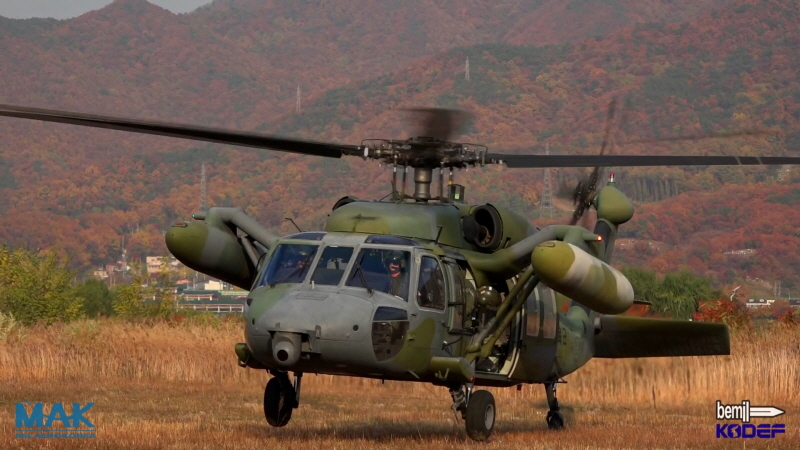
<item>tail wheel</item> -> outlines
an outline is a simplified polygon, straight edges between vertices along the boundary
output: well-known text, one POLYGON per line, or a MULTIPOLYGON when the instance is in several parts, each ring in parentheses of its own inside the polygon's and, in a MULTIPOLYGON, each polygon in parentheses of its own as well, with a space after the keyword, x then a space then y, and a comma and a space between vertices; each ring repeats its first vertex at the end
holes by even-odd
POLYGON ((496 408, 495 401, 492 394, 489 391, 482 390, 473 392, 470 396, 466 411, 466 431, 468 436, 472 439, 478 441, 484 441, 488 439, 492 432, 494 427, 496 416, 496 408))
POLYGON ((274 427, 283 427, 290 421, 296 400, 296 394, 288 378, 283 379, 279 375, 270 379, 266 386, 264 396, 264 412, 267 422, 274 427))

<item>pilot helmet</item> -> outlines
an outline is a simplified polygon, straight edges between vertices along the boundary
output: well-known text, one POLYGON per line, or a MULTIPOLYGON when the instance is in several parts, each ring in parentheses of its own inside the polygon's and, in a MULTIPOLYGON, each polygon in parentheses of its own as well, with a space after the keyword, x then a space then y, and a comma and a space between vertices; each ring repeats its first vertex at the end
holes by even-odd
POLYGON ((500 305, 502 303, 502 299, 499 292, 495 288, 491 286, 483 286, 478 289, 476 296, 476 301, 479 306, 484 307, 490 310, 496 310, 500 305))
POLYGON ((307 260, 308 256, 311 254, 311 250, 305 246, 293 246, 297 248, 293 248, 289 256, 289 260, 295 264, 299 264, 307 260))
POLYGON ((406 258, 404 256, 403 252, 395 250, 389 253, 387 260, 387 266, 394 264, 398 265, 402 271, 405 267, 406 258))

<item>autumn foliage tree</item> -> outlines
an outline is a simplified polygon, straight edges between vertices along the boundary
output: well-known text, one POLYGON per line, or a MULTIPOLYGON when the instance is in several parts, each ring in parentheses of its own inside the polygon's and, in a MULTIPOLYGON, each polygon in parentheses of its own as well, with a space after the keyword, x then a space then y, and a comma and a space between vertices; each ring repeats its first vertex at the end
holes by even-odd
POLYGON ((698 311, 694 315, 694 319, 699 321, 718 322, 726 323, 729 327, 735 330, 749 331, 753 329, 753 325, 751 317, 746 306, 737 301, 732 301, 723 297, 713 300, 701 303, 698 311))

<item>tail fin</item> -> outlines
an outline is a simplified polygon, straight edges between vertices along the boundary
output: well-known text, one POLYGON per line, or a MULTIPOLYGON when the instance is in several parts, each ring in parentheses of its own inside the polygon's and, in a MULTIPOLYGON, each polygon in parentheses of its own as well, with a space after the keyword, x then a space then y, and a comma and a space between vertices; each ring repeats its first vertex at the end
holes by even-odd
POLYGON ((620 190, 615 187, 614 176, 612 173, 608 185, 601 189, 594 201, 598 219, 593 232, 602 238, 601 243, 597 257, 609 264, 612 255, 614 243, 617 235, 618 226, 625 223, 630 220, 634 212, 632 203, 620 190))

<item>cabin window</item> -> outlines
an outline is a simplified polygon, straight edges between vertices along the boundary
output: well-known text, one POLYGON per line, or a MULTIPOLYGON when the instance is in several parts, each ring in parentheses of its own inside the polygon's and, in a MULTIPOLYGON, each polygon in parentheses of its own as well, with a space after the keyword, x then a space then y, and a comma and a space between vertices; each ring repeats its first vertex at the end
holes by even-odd
POLYGON ((535 289, 529 296, 526 301, 527 305, 526 326, 526 332, 527 336, 535 337, 539 336, 540 328, 539 299, 539 289, 535 289))
POLYGON ((393 295, 407 301, 408 297, 409 283, 410 251, 373 248, 362 248, 358 255, 348 276, 346 285, 354 287, 367 288, 393 295))
POLYGON ((452 281, 452 287, 454 293, 450 310, 451 310, 449 326, 449 330, 453 332, 462 330, 464 323, 464 313, 466 309, 467 301, 465 271, 454 262, 445 261, 445 266, 449 273, 449 277, 452 281))
POLYGON ((544 338, 553 339, 556 335, 557 323, 556 300, 554 292, 550 289, 543 289, 543 296, 542 304, 543 314, 543 321, 542 332, 544 338))
POLYGON ((300 283, 304 281, 308 273, 319 246, 310 244, 280 244, 275 249, 260 281, 258 286, 271 285, 283 283, 300 283))
POLYGON ((435 258, 428 256, 424 256, 421 260, 417 293, 417 301, 420 307, 430 308, 444 310, 446 300, 445 293, 445 282, 442 270, 438 262, 435 258))
POLYGON ((339 284, 350 261, 354 251, 354 247, 347 247, 329 246, 324 249, 322 254, 311 279, 313 283, 321 285, 337 285, 339 284))

